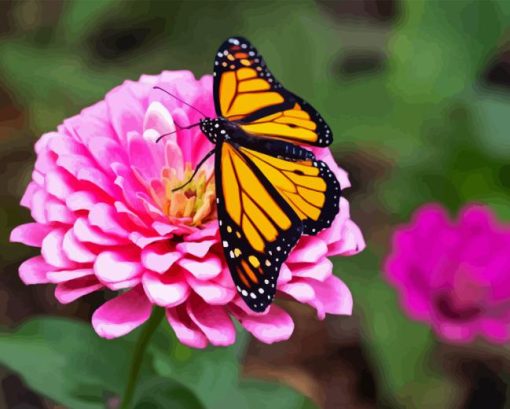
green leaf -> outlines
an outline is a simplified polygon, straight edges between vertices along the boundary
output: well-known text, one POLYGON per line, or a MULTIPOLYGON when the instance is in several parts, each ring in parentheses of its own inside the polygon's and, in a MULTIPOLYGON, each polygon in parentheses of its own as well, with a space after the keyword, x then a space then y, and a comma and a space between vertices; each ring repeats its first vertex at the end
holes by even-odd
POLYGON ((315 409, 316 407, 310 400, 289 387, 278 383, 249 379, 251 380, 243 380, 238 387, 237 391, 233 391, 229 396, 225 396, 224 399, 211 409, 233 408, 248 409, 271 409, 275 408, 282 409, 315 409))
POLYGON ((134 409, 158 409, 162 408, 181 409, 206 409, 192 392, 181 384, 169 378, 154 377, 143 380, 138 387, 135 400, 134 409))
MULTIPOLYGON (((133 347, 132 336, 114 340, 107 340, 99 338, 88 324, 59 318, 38 318, 25 323, 12 333, 0 332, 0 364, 4 365, 20 375, 31 388, 56 401, 74 409, 95 409, 104 408, 105 397, 111 393, 120 394, 123 390, 127 377, 130 361, 126 358, 130 356, 133 347)), ((145 364, 142 369, 142 377, 150 371, 145 364)))
POLYGON ((229 347, 209 347, 203 350, 195 350, 182 345, 168 329, 163 327, 158 333, 151 351, 156 372, 161 376, 175 380, 193 392, 207 409, 262 409, 266 408, 297 409, 313 409, 314 405, 306 398, 291 388, 280 384, 242 378, 240 372, 240 356, 244 350, 248 339, 245 330, 240 329, 237 334, 237 343, 229 347))
POLYGON ((157 350, 153 351, 155 369, 158 374, 173 379, 177 379, 184 385, 194 391, 200 400, 209 407, 213 407, 227 396, 239 381, 239 363, 234 346, 225 348, 211 347, 204 350, 193 350, 176 342, 171 351, 157 350))

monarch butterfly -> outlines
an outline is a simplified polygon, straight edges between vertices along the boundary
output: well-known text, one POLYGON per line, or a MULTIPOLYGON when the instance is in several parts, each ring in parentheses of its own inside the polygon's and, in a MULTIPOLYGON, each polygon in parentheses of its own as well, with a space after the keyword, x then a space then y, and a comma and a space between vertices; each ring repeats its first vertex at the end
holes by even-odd
POLYGON ((234 37, 226 40, 219 48, 214 63, 214 101, 217 118, 202 118, 199 123, 201 131, 215 146, 197 166, 197 170, 211 155, 215 154, 215 174, 219 228, 225 256, 234 282, 245 303, 254 311, 262 312, 270 305, 275 295, 278 276, 282 265, 302 234, 313 235, 330 226, 338 212, 341 189, 336 177, 324 162, 316 159, 313 153, 297 144, 325 147, 332 143, 332 132, 320 114, 309 104, 283 87, 272 75, 258 51, 243 37, 234 37))

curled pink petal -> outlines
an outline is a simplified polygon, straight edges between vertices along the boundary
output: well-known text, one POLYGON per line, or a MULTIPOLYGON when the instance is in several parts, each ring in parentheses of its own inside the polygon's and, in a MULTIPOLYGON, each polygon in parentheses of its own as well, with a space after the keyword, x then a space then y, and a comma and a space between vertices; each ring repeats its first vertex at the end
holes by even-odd
POLYGON ((273 304, 269 308, 268 313, 256 315, 241 314, 237 316, 242 326, 258 339, 263 342, 269 344, 282 341, 289 339, 293 332, 294 328, 294 324, 292 319, 289 314, 279 307, 273 304))
MULTIPOLYGON (((64 270, 52 271, 47 272, 47 278, 50 282, 55 283, 61 283, 73 280, 80 278, 89 276, 93 277, 94 273, 93 269, 89 268, 85 268, 81 269, 64 270)), ((95 282, 97 283, 97 279, 95 282)))
POLYGON ((55 296, 59 302, 63 304, 67 304, 73 302, 78 299, 86 295, 99 290, 104 286, 102 284, 97 282, 97 280, 89 278, 83 279, 77 279, 65 282, 60 283, 56 286, 55 291, 55 296))
POLYGON ((22 281, 26 284, 38 284, 45 283, 49 282, 47 275, 47 273, 55 268, 44 261, 43 257, 37 256, 27 260, 20 265, 19 270, 20 277, 22 281))
POLYGON ((97 277, 102 281, 108 283, 121 282, 138 276, 143 272, 143 268, 137 260, 135 255, 126 252, 116 251, 104 251, 98 255, 94 263, 94 271, 97 277))
POLYGON ((324 319, 326 313, 340 315, 352 315, 353 301, 352 294, 346 285, 338 278, 333 275, 323 282, 311 280, 307 281, 307 282, 314 290, 316 297, 309 302, 309 304, 316 308, 319 319, 324 319))
POLYGON ((231 285, 225 286, 217 282, 200 280, 197 279, 190 275, 187 279, 188 283, 195 292, 207 303, 213 305, 225 305, 229 303, 233 299, 236 294, 236 292, 231 285))
POLYGON ((151 304, 140 287, 136 287, 108 301, 96 310, 92 317, 92 324, 97 334, 104 338, 110 339, 122 336, 130 332, 142 324, 149 318, 152 308, 151 304))
POLYGON ((217 243, 217 240, 205 240, 200 242, 184 242, 177 244, 176 248, 184 254, 188 253, 199 258, 204 258, 208 253, 211 247, 212 246, 217 243))
POLYGON ((190 288, 182 278, 181 276, 170 277, 166 278, 152 273, 147 273, 143 275, 142 281, 145 292, 151 302, 157 305, 165 307, 172 307, 183 303, 187 298, 190 293, 190 288))
POLYGON ((194 323, 200 328, 211 344, 224 346, 231 345, 235 340, 235 328, 227 312, 221 307, 209 305, 198 299, 197 299, 187 304, 187 312, 194 323))
POLYGON ((142 250, 141 255, 141 261, 145 268, 158 273, 163 273, 170 269, 175 262, 179 260, 182 256, 180 252, 173 250, 164 242, 156 242, 156 243, 149 245, 142 250))
POLYGON ((79 263, 91 263, 96 259, 97 254, 93 251, 86 245, 77 239, 73 229, 69 229, 65 234, 63 239, 62 246, 63 251, 68 258, 73 261, 79 263))
POLYGON ((55 228, 44 238, 42 242, 41 253, 46 262, 56 267, 65 268, 73 267, 77 264, 71 260, 67 257, 63 249, 63 242, 66 232, 65 228, 55 228))
POLYGON ((10 239, 11 242, 17 242, 22 243, 26 245, 37 247, 41 247, 43 239, 52 231, 53 227, 51 226, 35 223, 27 223, 17 227, 11 232, 10 239))
POLYGON ((205 261, 199 261, 188 258, 184 258, 178 261, 178 264, 183 268, 195 276, 196 278, 204 280, 211 279, 217 276, 222 270, 222 261, 217 257, 212 255, 205 261))
POLYGON ((178 307, 168 308, 166 312, 167 319, 170 325, 174 330, 177 337, 181 343, 194 348, 205 348, 208 343, 207 338, 197 325, 193 322, 184 308, 178 307))

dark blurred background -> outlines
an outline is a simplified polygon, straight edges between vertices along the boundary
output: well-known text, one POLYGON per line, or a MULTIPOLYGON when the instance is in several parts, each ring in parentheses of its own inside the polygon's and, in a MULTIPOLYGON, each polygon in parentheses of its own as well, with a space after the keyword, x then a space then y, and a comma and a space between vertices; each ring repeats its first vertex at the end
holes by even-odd
MULTIPOLYGON (((103 97, 107 91, 125 79, 136 79, 143 73, 155 74, 163 70, 190 69, 198 76, 211 72, 213 58, 218 45, 230 35, 245 35, 259 48, 277 78, 288 88, 312 102, 328 121, 335 134, 333 150, 339 164, 349 172, 353 186, 347 193, 353 219, 361 226, 369 246, 360 256, 335 259, 335 273, 349 285, 355 298, 354 317, 331 317, 319 322, 309 308, 289 303, 297 323, 295 333, 289 342, 269 346, 251 340, 242 361, 244 375, 282 382, 292 386, 324 409, 415 408, 440 408, 493 409, 509 407, 510 352, 508 346, 492 346, 480 341, 468 346, 451 346, 438 341, 425 325, 408 320, 400 308, 394 290, 386 284, 380 272, 394 226, 407 220, 414 209, 425 202, 438 201, 454 212, 468 201, 488 203, 503 220, 510 220, 510 142, 508 126, 510 111, 510 0, 476 0, 237 1, 188 1, 0 0, 0 241, 0 325, 9 329, 34 316, 53 315, 72 317, 88 321, 93 310, 103 301, 103 294, 92 295, 65 307, 56 303, 51 286, 24 287, 16 271, 20 262, 33 254, 31 249, 7 243, 10 230, 16 225, 29 220, 29 213, 18 204, 31 173, 34 158, 33 143, 44 132, 52 130, 64 119, 103 97)), ((58 408, 51 401, 32 391, 19 376, 6 369, 0 369, 0 408, 58 408)))

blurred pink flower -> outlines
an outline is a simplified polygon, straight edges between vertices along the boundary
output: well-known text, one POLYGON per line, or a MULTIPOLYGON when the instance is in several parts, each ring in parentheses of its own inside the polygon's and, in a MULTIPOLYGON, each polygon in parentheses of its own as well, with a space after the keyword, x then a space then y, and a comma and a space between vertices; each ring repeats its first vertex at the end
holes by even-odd
POLYGON ((416 212, 410 225, 397 229, 393 238, 393 249, 385 265, 386 276, 399 292, 403 308, 414 319, 430 323, 434 330, 444 339, 453 342, 468 342, 480 335, 493 342, 504 342, 510 339, 510 226, 498 224, 488 208, 476 205, 468 205, 461 211, 458 222, 452 222, 440 206, 429 203, 416 212))
MULTIPOLYGON (((41 248, 41 254, 24 262, 18 271, 25 284, 56 283, 55 296, 62 303, 69 303, 91 292, 106 289, 119 292, 95 311, 91 322, 99 336, 110 338, 122 336, 147 321, 154 304, 166 308, 166 318, 182 343, 200 348, 208 344, 229 345, 235 341, 234 317, 257 338, 267 343, 288 339, 293 331, 293 320, 280 306, 273 305, 263 314, 253 312, 246 307, 236 292, 222 253, 216 216, 213 160, 209 161, 185 191, 171 192, 188 177, 201 157, 211 149, 211 144, 197 127, 166 137, 163 143, 153 143, 159 135, 175 130, 174 121, 183 127, 201 119, 196 112, 153 87, 159 85, 213 117, 212 76, 205 76, 197 81, 191 72, 179 71, 153 76, 143 75, 138 82, 128 81, 109 92, 103 100, 64 122, 57 131, 44 134, 36 144, 37 158, 31 181, 20 203, 30 209, 35 222, 19 226, 13 230, 10 240, 41 248)), ((314 307, 321 319, 327 314, 351 314, 352 297, 344 283, 333 275, 329 255, 352 255, 364 247, 363 238, 357 226, 350 220, 348 202, 342 198, 340 212, 331 228, 315 237, 303 237, 282 268, 278 283, 279 292, 314 307)), ((335 172, 343 188, 350 186, 346 173, 335 164, 329 150, 324 149, 316 152, 335 172)))

